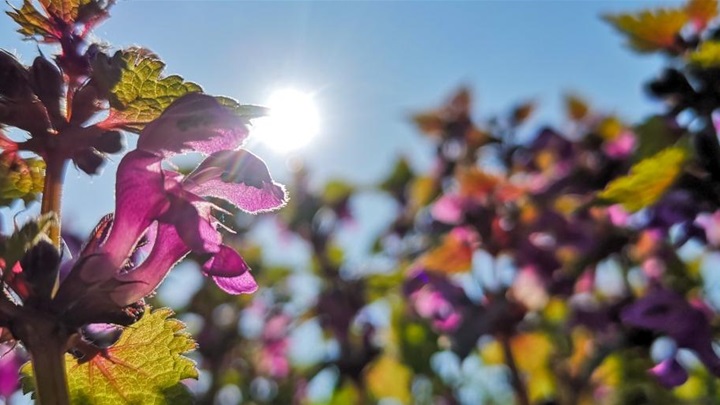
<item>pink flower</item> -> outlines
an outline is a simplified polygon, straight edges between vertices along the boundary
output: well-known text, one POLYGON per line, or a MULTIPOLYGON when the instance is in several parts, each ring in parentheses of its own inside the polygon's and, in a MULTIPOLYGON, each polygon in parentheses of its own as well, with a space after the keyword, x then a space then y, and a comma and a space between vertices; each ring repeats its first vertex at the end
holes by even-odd
POLYGON ((239 149, 248 133, 244 120, 209 96, 194 92, 176 100, 159 118, 147 125, 140 135, 137 149, 127 154, 118 166, 116 188, 116 208, 114 217, 101 223, 57 294, 58 301, 79 299, 89 304, 107 300, 104 296, 109 295, 112 305, 122 308, 135 303, 154 291, 173 266, 191 251, 206 258, 201 270, 213 279, 220 288, 231 294, 252 293, 258 288, 249 271, 249 267, 235 250, 223 244, 218 221, 211 215, 216 206, 204 197, 220 198, 244 211, 254 213, 277 209, 286 203, 285 187, 274 182, 262 160, 249 152, 239 149), (209 156, 188 176, 162 166, 169 157, 193 150, 209 156), (148 256, 139 264, 134 264, 137 249, 142 244, 148 256))

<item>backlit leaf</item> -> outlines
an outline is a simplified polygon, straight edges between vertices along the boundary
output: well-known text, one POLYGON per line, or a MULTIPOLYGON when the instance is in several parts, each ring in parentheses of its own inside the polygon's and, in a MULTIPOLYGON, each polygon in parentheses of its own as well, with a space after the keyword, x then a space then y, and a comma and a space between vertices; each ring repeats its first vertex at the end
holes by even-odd
POLYGON ((28 222, 18 229, 0 245, 0 257, 4 262, 5 268, 11 269, 25 254, 29 250, 45 237, 51 225, 55 224, 57 220, 54 213, 48 213, 28 222))
POLYGON ((99 55, 93 66, 93 79, 100 88, 109 92, 110 113, 107 119, 100 124, 103 128, 112 129, 123 129, 134 132, 138 132, 149 122, 156 118, 175 100, 185 94, 202 91, 200 86, 191 82, 185 82, 183 78, 177 75, 163 76, 165 65, 157 56, 144 49, 134 48, 117 52, 111 57, 104 55, 99 55))
POLYGON ((692 63, 700 66, 704 68, 715 68, 720 67, 720 41, 704 41, 699 47, 699 48, 688 55, 688 60, 692 63))
POLYGON ((458 227, 443 237, 441 244, 419 258, 419 264, 429 271, 434 271, 444 273, 458 273, 471 270, 473 253, 477 246, 478 242, 477 234, 466 228, 458 227))
MULTIPOLYGON (((84 363, 80 363, 72 356, 67 353, 65 357, 71 400, 72 404, 110 405, 115 404, 192 404, 192 397, 180 380, 188 378, 197 378, 198 374, 194 362, 182 355, 196 348, 191 336, 184 331, 184 324, 177 320, 169 319, 173 312, 168 309, 159 309, 154 311, 147 310, 141 319, 135 324, 126 328, 117 343, 108 349, 106 355, 101 354, 84 363)), ((32 390, 32 368, 29 362, 23 367, 22 372, 26 377, 23 381, 25 393, 32 390)))
POLYGON ((608 15, 603 18, 610 23, 619 31, 627 37, 628 43, 636 51, 644 53, 671 49, 675 43, 676 38, 689 19, 688 14, 682 9, 659 9, 655 10, 646 10, 636 13, 608 15))
POLYGON ((237 101, 231 98, 222 96, 215 97, 220 104, 233 110, 236 115, 247 120, 248 121, 254 119, 263 117, 269 115, 269 108, 261 106, 255 105, 246 105, 238 103, 237 101))
POLYGON ((17 31, 28 39, 35 38, 45 40, 59 40, 60 34, 50 22, 47 17, 39 12, 32 4, 29 0, 24 0, 23 4, 20 9, 14 8, 6 13, 21 27, 17 31))
POLYGON ((649 158, 644 159, 632 167, 629 174, 614 180, 607 185, 605 189, 598 194, 599 199, 610 202, 622 204, 627 211, 634 212, 651 205, 658 201, 667 190, 674 182, 681 172, 683 163, 687 157, 687 153, 682 147, 670 147, 649 158))
POLYGON ((374 397, 378 399, 387 398, 393 398, 404 404, 409 404, 411 400, 410 384, 412 375, 411 371, 404 365, 391 356, 387 355, 383 355, 370 365, 365 375, 366 383, 367 388, 374 397))
POLYGON ((8 206, 17 200, 21 199, 27 203, 36 199, 43 189, 45 169, 45 164, 43 160, 35 158, 28 158, 24 159, 12 152, 0 153, 0 206, 8 206))
POLYGON ((69 36, 72 31, 67 29, 77 24, 86 24, 80 30, 82 36, 100 20, 107 16, 109 7, 113 4, 115 0, 38 0, 43 10, 38 10, 33 4, 31 0, 24 0, 20 9, 14 8, 6 13, 21 27, 17 31, 28 39, 32 38, 47 42, 59 42, 61 38, 69 36))
POLYGON ((718 0, 691 0, 686 4, 685 10, 691 20, 698 30, 704 29, 718 14, 718 0))
POLYGON ((589 111, 589 107, 585 101, 579 97, 573 94, 568 94, 564 96, 565 106, 566 113, 569 118, 574 121, 578 121, 582 120, 587 116, 589 111))

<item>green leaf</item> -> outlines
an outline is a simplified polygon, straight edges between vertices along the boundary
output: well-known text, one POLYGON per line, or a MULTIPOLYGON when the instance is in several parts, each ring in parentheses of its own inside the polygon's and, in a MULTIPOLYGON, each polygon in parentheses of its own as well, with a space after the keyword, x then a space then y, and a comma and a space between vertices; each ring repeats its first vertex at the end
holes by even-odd
POLYGON ((382 181, 379 186, 382 190, 389 192, 396 192, 403 193, 407 185, 412 179, 414 175, 409 163, 404 157, 402 157, 397 160, 391 174, 382 181))
POLYGON ((720 41, 706 41, 701 44, 698 49, 692 52, 687 56, 690 63, 706 68, 716 68, 720 67, 720 41))
POLYGON ((645 53, 671 49, 675 44, 676 38, 690 18, 684 9, 658 9, 656 10, 646 10, 636 13, 609 15, 602 17, 628 38, 628 44, 638 52, 645 53))
POLYGON ((244 105, 239 103, 235 100, 231 98, 222 96, 217 96, 216 98, 220 104, 233 110, 236 115, 248 121, 254 119, 263 117, 269 115, 269 108, 261 106, 255 105, 244 105))
POLYGON ((652 116, 634 128, 634 132, 637 137, 638 142, 638 146, 634 156, 635 162, 656 154, 664 149, 673 145, 678 141, 678 135, 674 133, 672 129, 668 127, 666 119, 660 116, 652 116))
POLYGON ((43 189, 45 170, 45 164, 43 160, 35 158, 22 159, 15 153, 9 152, 7 153, 0 153, 0 206, 9 206, 19 199, 28 203, 36 199, 43 189))
POLYGON ((340 202, 347 198, 352 194, 354 190, 353 186, 341 180, 330 180, 325 186, 322 198, 325 203, 332 205, 340 202))
POLYGON ((146 49, 136 48, 116 52, 111 58, 101 53, 93 63, 93 80, 101 90, 107 93, 110 106, 110 113, 107 119, 98 125, 104 128, 111 129, 123 129, 133 132, 140 132, 145 125, 156 118, 174 101, 185 94, 195 92, 201 92, 202 88, 197 84, 185 81, 182 77, 175 75, 164 77, 163 72, 166 65, 155 55, 146 49))
MULTIPOLYGON (((168 318, 174 313, 166 308, 155 310, 151 312, 148 308, 142 318, 135 324, 126 328, 118 342, 108 349, 106 355, 100 354, 85 363, 81 363, 68 353, 65 357, 69 390, 72 404, 112 405, 117 404, 192 404, 192 396, 181 382, 184 378, 198 378, 198 372, 193 361, 181 355, 195 349, 196 345, 190 335, 184 332, 184 324, 178 320, 168 318)), ((32 366, 28 362, 22 369, 24 392, 33 391, 32 366)))
POLYGON ((687 151, 681 147, 670 147, 649 158, 643 160, 631 167, 629 174, 614 180, 607 185, 605 189, 598 194, 599 198, 606 202, 622 204, 628 211, 634 212, 656 203, 675 181, 682 171, 682 166, 687 157, 687 151))
POLYGON ((42 239, 47 237, 46 235, 50 227, 57 222, 56 215, 52 212, 41 216, 34 220, 31 220, 18 229, 0 245, 0 256, 4 260, 6 269, 12 269, 16 262, 18 262, 25 254, 29 250, 34 246, 42 239))

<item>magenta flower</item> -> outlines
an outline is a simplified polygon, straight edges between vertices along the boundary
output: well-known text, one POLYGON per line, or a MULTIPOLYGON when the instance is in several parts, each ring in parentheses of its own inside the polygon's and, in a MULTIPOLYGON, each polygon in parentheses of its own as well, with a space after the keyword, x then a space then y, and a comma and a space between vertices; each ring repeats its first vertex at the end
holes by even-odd
MULTIPOLYGON (((218 221, 211 215, 216 206, 204 197, 220 198, 246 212, 255 213, 277 209, 286 203, 285 187, 274 182, 263 161, 249 152, 239 149, 248 134, 245 121, 207 95, 193 93, 178 99, 157 119, 146 126, 140 135, 137 149, 127 154, 118 166, 116 188, 116 207, 114 218, 101 223, 59 291, 57 300, 107 301, 102 295, 110 295, 110 306, 126 307, 152 293, 174 265, 190 252, 206 257, 201 271, 213 279, 220 288, 231 294, 252 293, 258 288, 249 271, 249 267, 235 250, 223 244, 218 221), (209 156, 191 173, 186 176, 162 166, 164 162, 175 155, 195 151, 209 156), (148 255, 139 265, 134 260, 140 245, 148 255)), ((98 320, 83 319, 84 323, 98 320)))

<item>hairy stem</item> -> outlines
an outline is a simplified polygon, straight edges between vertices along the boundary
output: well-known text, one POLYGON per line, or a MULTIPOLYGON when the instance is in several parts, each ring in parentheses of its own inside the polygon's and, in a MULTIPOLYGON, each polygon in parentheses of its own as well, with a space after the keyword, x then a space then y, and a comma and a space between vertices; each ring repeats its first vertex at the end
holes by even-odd
POLYGON ((63 157, 59 157, 51 154, 46 160, 46 169, 42 199, 41 214, 45 214, 51 212, 55 212, 57 216, 57 223, 52 226, 50 230, 50 238, 52 242, 56 247, 60 248, 60 217, 62 190, 66 161, 63 157))
POLYGON ((33 367, 35 386, 36 403, 42 405, 69 405, 70 403, 64 357, 69 336, 51 320, 40 318, 31 318, 28 322, 24 322, 16 332, 24 343, 29 353, 33 367))
POLYGON ((517 401, 521 405, 530 405, 530 403, 526 388, 521 378, 510 344, 510 337, 506 335, 499 337, 503 352, 506 364, 510 370, 511 374, 511 383, 515 392, 517 401))

